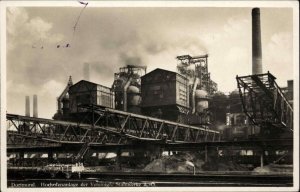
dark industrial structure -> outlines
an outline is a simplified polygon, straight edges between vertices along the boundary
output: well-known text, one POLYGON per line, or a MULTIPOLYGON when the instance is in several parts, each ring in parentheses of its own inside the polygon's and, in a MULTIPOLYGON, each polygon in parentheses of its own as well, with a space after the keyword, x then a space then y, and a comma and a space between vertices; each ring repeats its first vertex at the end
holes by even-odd
MULTIPOLYGON (((68 101, 69 94, 68 93, 69 89, 73 84, 72 78, 70 75, 67 85, 61 94, 57 99, 57 112, 54 116, 53 118, 56 119, 61 119, 62 117, 67 115, 68 114, 63 114, 62 104, 63 100, 67 100, 68 101)), ((65 106, 65 108, 69 108, 69 106, 65 106)), ((65 104, 70 104, 67 102, 65 102, 65 104)))
POLYGON ((176 57, 178 61, 177 68, 178 72, 182 75, 188 78, 189 82, 189 86, 191 87, 191 90, 196 89, 200 90, 204 90, 210 95, 211 95, 217 91, 217 84, 213 81, 210 78, 210 74, 208 71, 208 56, 207 54, 205 55, 197 56, 193 57, 189 55, 185 55, 179 56, 176 57))
POLYGON ((84 112, 77 106, 86 105, 97 105, 105 107, 114 108, 114 94, 111 89, 112 88, 107 87, 94 83, 84 80, 82 80, 73 85, 70 79, 66 88, 58 99, 58 113, 54 115, 54 119, 69 120, 74 120, 77 118, 78 114, 84 112), (62 108, 61 106, 60 102, 62 104, 62 108))
POLYGON ((114 108, 114 94, 109 87, 106 87, 98 84, 83 80, 82 80, 77 83, 73 85, 69 88, 69 112, 71 113, 75 113, 80 112, 78 108, 78 106, 83 105, 98 105, 111 108, 114 108))
POLYGON ((283 93, 280 87, 276 84, 274 76, 268 72, 267 74, 262 74, 249 76, 237 77, 238 86, 243 107, 245 113, 249 118, 254 125, 259 125, 266 134, 272 137, 279 137, 284 132, 288 130, 293 131, 293 109, 283 93), (277 134, 276 136, 273 134, 277 134))
POLYGON ((141 98, 140 93, 141 95, 141 76, 145 74, 146 72, 146 67, 144 66, 128 65, 125 67, 121 67, 119 72, 114 74, 114 81, 112 87, 113 90, 115 94, 115 107, 116 109, 135 113, 140 113, 141 98))
POLYGON ((142 77, 142 89, 141 91, 143 100, 142 101, 142 110, 143 114, 150 116, 181 122, 186 123, 183 116, 189 112, 189 89, 187 79, 181 75, 174 72, 161 69, 157 69, 142 77))
MULTIPOLYGON (((80 81, 74 84, 71 77, 62 93, 57 99, 57 111, 53 118, 54 120, 38 118, 37 107, 37 97, 34 95, 34 108, 33 117, 30 117, 29 102, 29 97, 26 97, 26 107, 25 116, 11 114, 7 114, 8 127, 7 136, 9 160, 9 166, 17 166, 26 167, 30 165, 47 167, 51 163, 69 164, 82 163, 87 166, 102 164, 102 158, 98 158, 100 153, 114 152, 116 156, 113 161, 105 162, 104 164, 114 164, 116 170, 120 170, 122 163, 132 167, 144 165, 162 156, 162 152, 197 151, 203 152, 207 163, 209 154, 215 159, 222 159, 228 161, 235 161, 242 164, 255 166, 273 162, 285 164, 292 164, 293 142, 293 81, 288 81, 288 88, 280 88, 276 83, 276 78, 270 73, 262 73, 262 56, 260 32, 260 10, 256 7, 252 12, 252 75, 246 76, 236 76, 238 90, 228 95, 217 92, 217 85, 210 77, 208 66, 208 55, 195 56, 185 55, 176 57, 177 61, 177 72, 170 71, 158 68, 146 74, 146 66, 130 65, 120 68, 118 73, 114 73, 114 81, 111 88, 85 80, 80 81), (35 158, 29 158, 30 154, 36 154, 35 158), (251 158, 245 156, 250 154, 251 158)), ((49 173, 54 170, 49 168, 49 173)))

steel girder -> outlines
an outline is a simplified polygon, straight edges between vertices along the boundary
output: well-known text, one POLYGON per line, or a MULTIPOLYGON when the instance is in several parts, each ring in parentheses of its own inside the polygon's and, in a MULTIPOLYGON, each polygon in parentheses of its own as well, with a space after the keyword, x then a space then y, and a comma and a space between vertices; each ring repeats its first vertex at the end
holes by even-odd
POLYGON ((200 142, 220 140, 220 136, 218 131, 211 130, 206 127, 196 127, 174 122, 150 117, 121 111, 108 108, 103 108, 98 106, 92 105, 84 105, 79 107, 79 111, 91 112, 90 118, 93 122, 93 126, 97 131, 97 127, 101 127, 107 130, 110 130, 123 136, 134 139, 143 140, 165 140, 169 142, 200 142))
MULTIPOLYGON (((89 113, 89 106, 82 107, 86 112, 86 117, 82 117, 82 122, 71 122, 46 119, 7 114, 8 128, 13 134, 22 137, 45 142, 68 143, 80 143, 121 144, 125 144, 129 142, 129 140, 165 140, 171 142, 197 142, 214 141, 219 139, 219 132, 203 128, 196 127, 144 116, 101 107, 93 106, 93 110, 89 113)), ((8 135, 8 140, 11 140, 12 133, 8 135)))
POLYGON ((239 91, 244 111, 251 121, 256 125, 263 126, 267 124, 273 126, 271 127, 286 129, 293 131, 293 109, 291 105, 288 101, 280 88, 275 81, 276 78, 269 72, 265 74, 252 75, 248 76, 236 77, 239 91))
POLYGON ((14 138, 17 136, 24 139, 38 141, 44 143, 40 145, 51 143, 99 143, 103 144, 108 143, 112 144, 117 143, 127 143, 126 138, 114 133, 108 131, 104 131, 91 129, 91 125, 78 123, 38 118, 7 114, 8 127, 8 131, 7 140, 9 145, 22 144, 14 138))
POLYGON ((27 134, 26 135, 18 133, 19 132, 13 131, 7 131, 7 145, 13 147, 25 147, 29 148, 42 147, 60 147, 61 145, 61 144, 43 140, 34 136, 27 134))

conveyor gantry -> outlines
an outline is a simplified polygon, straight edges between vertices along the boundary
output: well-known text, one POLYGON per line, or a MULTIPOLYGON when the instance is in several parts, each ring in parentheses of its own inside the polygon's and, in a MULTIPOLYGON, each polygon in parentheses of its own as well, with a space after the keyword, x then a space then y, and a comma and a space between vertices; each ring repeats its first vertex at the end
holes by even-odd
MULTIPOLYGON (((80 106, 81 112, 85 112, 85 116, 81 117, 82 122, 71 122, 54 120, 30 117, 11 114, 7 114, 8 128, 8 145, 14 145, 21 140, 15 138, 23 138, 23 142, 26 139, 53 143, 82 144, 87 143, 110 144, 126 144, 130 140, 144 140, 159 141, 164 140, 170 143, 199 142, 215 141, 220 139, 219 132, 205 128, 197 127, 159 119, 141 115, 134 114, 93 105, 91 106, 80 106)), ((26 146, 26 141, 22 143, 26 146)))
POLYGON ((244 111, 249 118, 254 124, 262 127, 266 125, 271 126, 276 129, 276 128, 293 131, 293 109, 291 105, 288 101, 280 88, 275 81, 276 78, 269 72, 265 74, 250 75, 248 76, 236 77, 239 91, 244 111))

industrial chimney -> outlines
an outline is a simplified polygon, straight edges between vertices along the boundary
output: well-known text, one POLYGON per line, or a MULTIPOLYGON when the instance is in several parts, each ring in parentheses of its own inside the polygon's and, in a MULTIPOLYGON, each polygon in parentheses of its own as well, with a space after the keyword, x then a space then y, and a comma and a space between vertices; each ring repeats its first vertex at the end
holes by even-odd
POLYGON ((252 73, 253 75, 262 73, 262 57, 261 38, 260 17, 260 10, 259 8, 256 8, 252 9, 252 73))
POLYGON ((33 117, 38 117, 38 106, 37 99, 37 95, 33 95, 33 117))
POLYGON ((25 116, 28 116, 29 118, 30 114, 30 100, 29 96, 25 96, 25 116))
POLYGON ((90 81, 90 67, 89 63, 84 63, 83 71, 84 75, 83 73, 84 77, 84 80, 90 81))

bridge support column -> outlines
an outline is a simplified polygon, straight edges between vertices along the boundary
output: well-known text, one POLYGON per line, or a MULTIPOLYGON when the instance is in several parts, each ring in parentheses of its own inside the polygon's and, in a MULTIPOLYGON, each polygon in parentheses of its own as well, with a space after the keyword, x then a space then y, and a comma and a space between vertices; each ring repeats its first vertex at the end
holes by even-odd
POLYGON ((208 156, 207 145, 205 145, 205 162, 208 162, 208 156))
POLYGON ((264 150, 262 150, 260 156, 260 167, 262 168, 264 165, 264 150))
POLYGON ((24 152, 19 152, 19 154, 17 155, 19 155, 18 159, 20 160, 19 163, 20 161, 20 165, 21 163, 23 167, 24 165, 24 152))
POLYGON ((19 158, 22 159, 24 158, 24 152, 19 152, 19 158))
POLYGON ((218 147, 214 147, 210 146, 210 147, 206 145, 204 148, 204 160, 205 162, 212 161, 218 161, 219 157, 218 151, 218 147))
POLYGON ((115 166, 116 170, 121 170, 122 169, 121 160, 121 156, 122 152, 121 149, 118 149, 116 153, 117 157, 116 155, 116 168, 115 166))
POLYGON ((48 163, 53 163, 53 152, 52 151, 48 151, 48 163))

